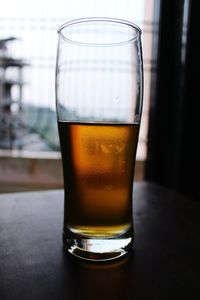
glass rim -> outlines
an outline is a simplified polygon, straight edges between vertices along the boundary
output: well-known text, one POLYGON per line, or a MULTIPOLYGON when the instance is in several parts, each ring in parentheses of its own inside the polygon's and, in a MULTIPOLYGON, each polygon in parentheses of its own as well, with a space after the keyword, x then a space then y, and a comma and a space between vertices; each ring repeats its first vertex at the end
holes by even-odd
POLYGON ((64 40, 67 42, 78 45, 93 46, 113 46, 117 45, 126 44, 132 42, 141 36, 142 32, 141 28, 137 25, 134 23, 127 20, 122 19, 118 18, 102 17, 89 17, 85 18, 80 18, 74 19, 64 23, 58 28, 57 32, 62 38, 64 40), (82 42, 71 39, 67 37, 63 34, 62 30, 68 27, 75 25, 85 24, 87 23, 91 23, 93 22, 112 23, 118 25, 124 25, 135 30, 135 34, 130 38, 127 39, 123 41, 115 42, 103 42, 99 43, 93 42, 82 42))

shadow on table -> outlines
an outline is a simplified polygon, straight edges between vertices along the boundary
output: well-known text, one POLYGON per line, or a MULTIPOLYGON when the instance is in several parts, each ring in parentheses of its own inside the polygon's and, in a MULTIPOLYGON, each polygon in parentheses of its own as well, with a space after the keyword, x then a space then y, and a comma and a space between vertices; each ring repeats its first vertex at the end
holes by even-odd
POLYGON ((84 261, 80 259, 71 257, 72 256, 64 254, 64 259, 65 263, 69 276, 68 281, 69 279, 68 285, 69 289, 67 294, 70 299, 96 299, 94 300, 103 299, 133 299, 136 295, 138 300, 140 295, 142 297, 143 290, 135 278, 137 278, 134 273, 134 254, 117 260, 103 263, 101 262, 94 262, 84 261))

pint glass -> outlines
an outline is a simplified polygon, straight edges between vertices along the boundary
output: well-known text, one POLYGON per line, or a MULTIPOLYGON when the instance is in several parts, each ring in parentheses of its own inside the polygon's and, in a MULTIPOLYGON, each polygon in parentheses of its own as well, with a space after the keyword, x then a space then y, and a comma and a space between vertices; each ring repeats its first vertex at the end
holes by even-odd
POLYGON ((56 100, 58 127, 60 142, 64 180, 64 216, 63 239, 64 247, 69 252, 83 259, 102 261, 117 258, 126 254, 131 249, 134 240, 133 217, 133 212, 132 208, 134 168, 142 108, 143 90, 143 69, 141 43, 141 30, 134 24, 124 20, 108 18, 85 18, 76 20, 63 24, 58 30, 58 41, 56 71, 56 100))

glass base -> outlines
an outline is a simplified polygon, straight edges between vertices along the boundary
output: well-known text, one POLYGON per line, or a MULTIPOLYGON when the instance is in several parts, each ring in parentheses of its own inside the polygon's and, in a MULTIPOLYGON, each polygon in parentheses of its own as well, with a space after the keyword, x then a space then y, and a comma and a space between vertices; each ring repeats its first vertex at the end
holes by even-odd
POLYGON ((85 260, 96 261, 104 261, 116 259, 121 257, 129 253, 132 248, 133 240, 132 236, 127 237, 127 233, 119 236, 115 236, 107 238, 87 238, 84 236, 77 236, 73 238, 71 236, 69 239, 69 235, 63 234, 63 238, 64 248, 71 254, 75 256, 85 260))

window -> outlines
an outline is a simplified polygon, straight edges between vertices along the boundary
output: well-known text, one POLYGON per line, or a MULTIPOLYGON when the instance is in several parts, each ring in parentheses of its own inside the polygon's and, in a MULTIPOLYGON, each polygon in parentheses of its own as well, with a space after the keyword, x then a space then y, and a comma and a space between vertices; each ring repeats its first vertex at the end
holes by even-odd
MULTIPOLYGON (((23 86, 21 90, 22 101, 21 114, 22 121, 29 130, 23 134, 22 148, 30 150, 57 150, 59 146, 55 116, 54 76, 55 72, 55 62, 57 39, 56 29, 63 23, 70 19, 87 16, 108 16, 127 19, 136 23, 142 28, 143 36, 144 75, 145 84, 144 95, 144 105, 141 130, 140 131, 140 139, 137 156, 140 161, 146 159, 146 141, 148 122, 148 115, 151 69, 151 48, 152 32, 153 0, 140 1, 126 0, 122 1, 116 0, 104 0, 100 1, 88 0, 83 1, 79 0, 69 1, 60 0, 56 1, 52 0, 45 0, 41 1, 37 0, 31 2, 22 0, 14 1, 5 1, 0 12, 0 39, 12 37, 18 38, 7 43, 8 48, 7 55, 11 56, 15 59, 22 59, 27 63, 22 70, 23 86), (41 143, 39 137, 48 142, 46 143, 41 143)), ((7 68, 6 75, 10 79, 16 80, 16 70, 7 68)), ((18 87, 13 85, 12 92, 13 99, 17 99, 19 94, 18 87)))

